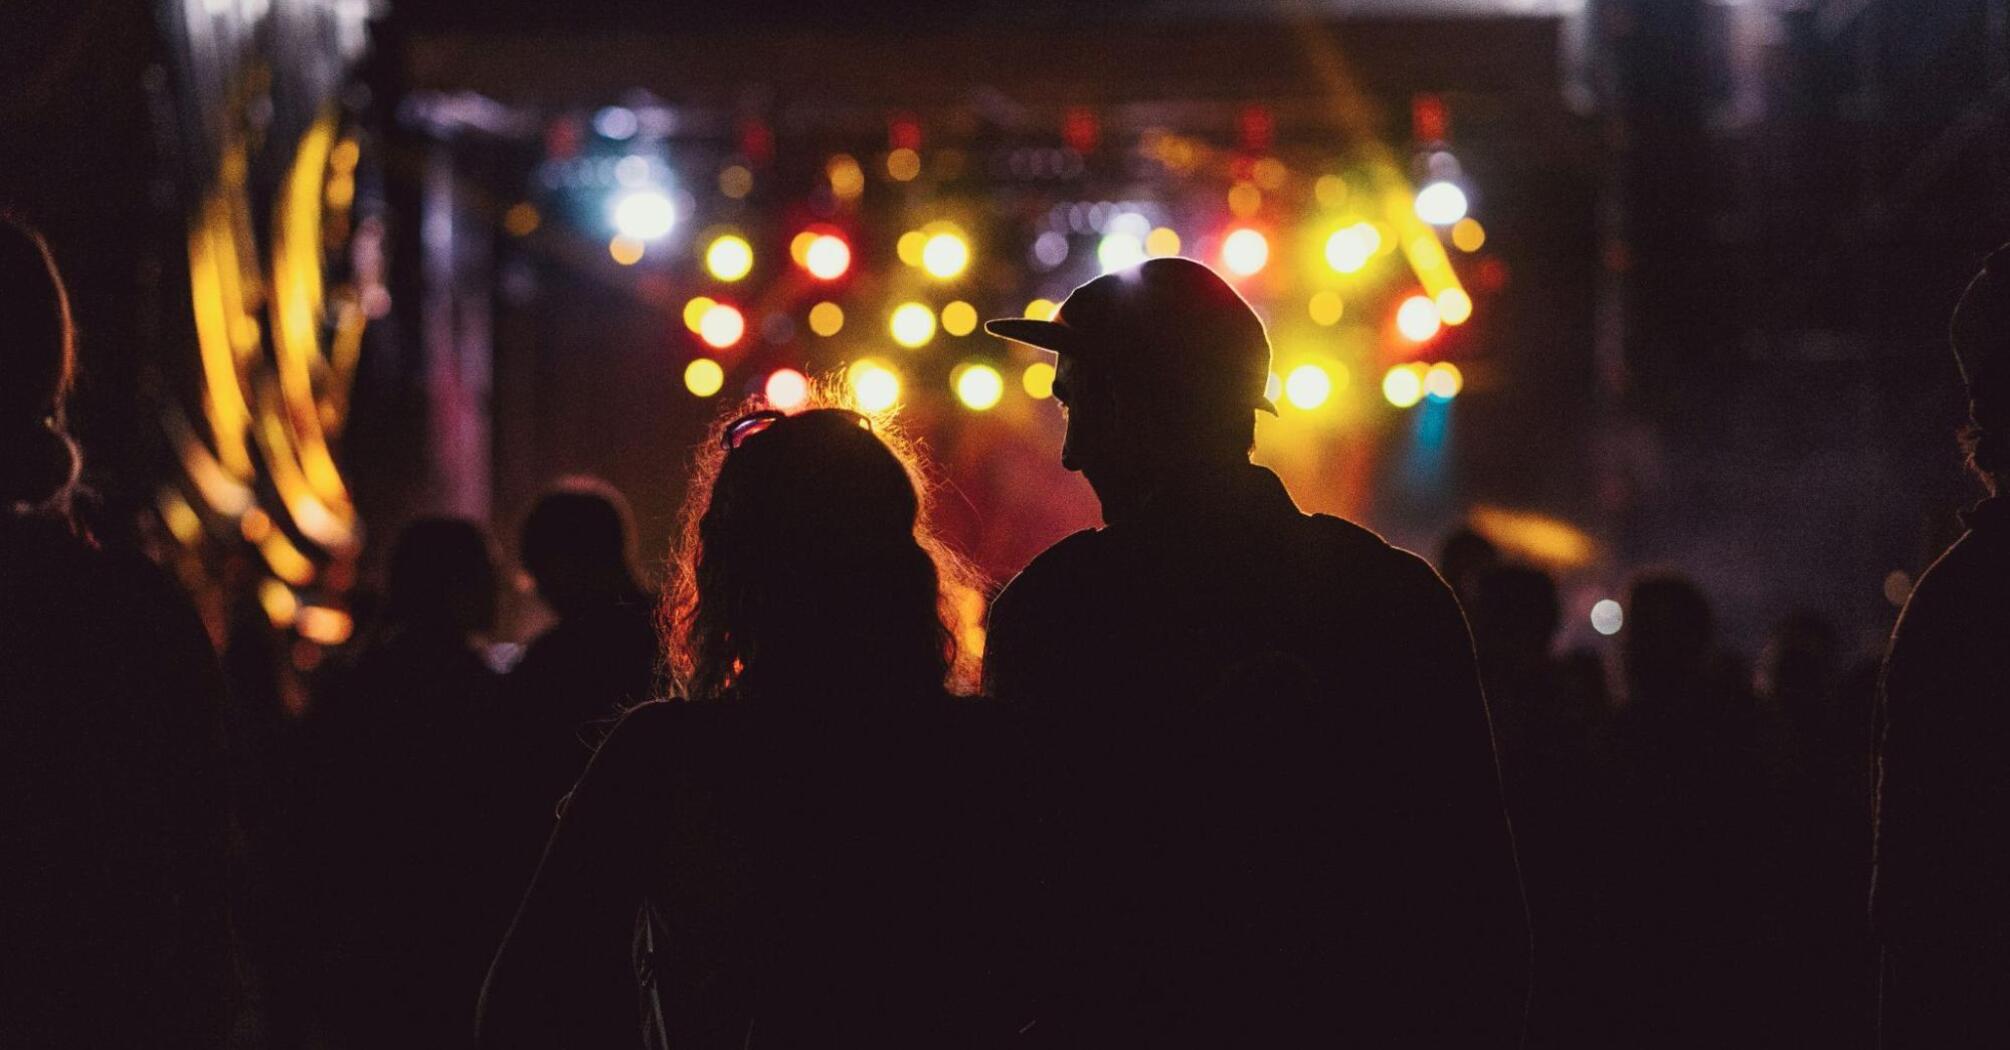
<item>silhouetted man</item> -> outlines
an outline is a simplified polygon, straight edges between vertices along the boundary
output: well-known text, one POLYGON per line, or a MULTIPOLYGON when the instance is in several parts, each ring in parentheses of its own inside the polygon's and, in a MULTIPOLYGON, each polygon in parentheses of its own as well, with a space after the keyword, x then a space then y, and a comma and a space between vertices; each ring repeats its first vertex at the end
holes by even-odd
POLYGON ((1994 253, 1961 300, 1953 321, 1952 342, 1968 389, 1971 425, 1964 437, 1971 465, 1991 494, 1964 518, 1969 530, 1923 575, 1907 603, 1888 648, 1881 698, 1873 921, 1885 957, 1881 1031, 1886 1048, 2002 1046, 2010 1039, 2010 839, 2010 627, 2010 505, 2002 491, 2010 465, 2010 245, 1994 253))
POLYGON ((1201 263, 1169 257, 1079 287, 1052 320, 993 320, 987 331, 1058 353, 1055 393, 1069 411, 1063 465, 1084 474, 1100 499, 1106 527, 1073 535, 1038 557, 999 598, 992 613, 986 681, 999 696, 1024 703, 1045 752, 1043 802, 1049 829, 1052 1000, 1034 1034, 1065 1045, 1141 1046, 1320 1045, 1513 1046, 1520 1026, 1528 960, 1524 917, 1485 709, 1464 620, 1450 592, 1426 563, 1343 519, 1302 514, 1275 475, 1250 463, 1255 410, 1264 410, 1271 351, 1261 321, 1234 290, 1201 263))
MULTIPOLYGON (((632 527, 625 502, 614 488, 594 479, 576 478, 565 481, 540 498, 525 519, 520 536, 520 562, 558 623, 532 641, 508 681, 512 705, 527 727, 525 743, 533 749, 533 767, 525 772, 536 784, 539 808, 545 815, 583 770, 605 727, 610 726, 622 710, 654 697, 659 653, 654 599, 637 581, 632 566, 632 527)), ((537 842, 550 830, 540 827, 537 842)))

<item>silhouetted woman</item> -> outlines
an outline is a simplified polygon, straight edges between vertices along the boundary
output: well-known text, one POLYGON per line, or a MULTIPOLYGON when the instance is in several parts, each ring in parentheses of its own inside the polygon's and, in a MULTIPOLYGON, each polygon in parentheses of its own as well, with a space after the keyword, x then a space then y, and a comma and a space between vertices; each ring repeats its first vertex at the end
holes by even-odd
POLYGON ((671 1047, 974 1047, 1003 1041, 1028 1021, 1018 998, 1014 868, 1025 849, 1011 822, 1017 809, 1003 708, 946 692, 956 654, 948 562, 929 538, 913 473, 861 415, 821 408, 792 416, 758 412, 725 426, 694 477, 665 620, 673 677, 686 699, 641 705, 617 725, 576 787, 484 991, 480 1043, 485 1047, 634 1046, 638 1020, 671 1047))
POLYGON ((75 367, 68 297, 47 246, 28 228, 0 214, 0 559, 0 1047, 221 1046, 226 1026, 231 974, 225 921, 228 800, 220 756, 220 680, 206 634, 185 597, 145 559, 102 551, 72 523, 68 510, 81 460, 64 427, 64 408, 75 367))

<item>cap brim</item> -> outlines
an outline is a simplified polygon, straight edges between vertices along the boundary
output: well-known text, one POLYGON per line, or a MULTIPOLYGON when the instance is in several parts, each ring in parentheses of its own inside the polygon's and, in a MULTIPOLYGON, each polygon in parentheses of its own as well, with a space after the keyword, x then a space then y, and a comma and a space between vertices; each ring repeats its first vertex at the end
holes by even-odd
POLYGON ((1081 353, 1083 346, 1080 333, 1066 325, 1051 321, 1028 318, 1008 318, 988 321, 983 325, 987 333, 1058 353, 1081 353))

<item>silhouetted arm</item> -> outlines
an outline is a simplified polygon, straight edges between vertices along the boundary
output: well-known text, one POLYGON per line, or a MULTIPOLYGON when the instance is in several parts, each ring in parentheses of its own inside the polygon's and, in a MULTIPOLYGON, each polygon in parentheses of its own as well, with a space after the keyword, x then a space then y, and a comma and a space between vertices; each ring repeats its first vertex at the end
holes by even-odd
POLYGON ((1411 934, 1397 946, 1395 980, 1410 988, 1412 1001, 1437 1005, 1412 1019, 1408 1042, 1418 1046, 1511 1047, 1519 1045, 1530 979, 1531 957, 1526 909, 1504 805, 1488 713, 1465 618, 1449 588, 1424 561, 1399 550, 1391 569, 1399 600, 1387 622, 1386 652, 1402 655, 1392 663, 1390 726, 1404 738, 1385 741, 1411 759, 1390 764, 1397 781, 1389 785, 1396 816, 1390 858, 1396 898, 1411 922, 1411 934))
POLYGON ((607 738, 570 795, 537 872, 488 975, 479 1004, 477 1045, 484 1048, 566 1048, 635 1045, 640 1030, 632 956, 634 923, 643 898, 652 815, 646 811, 658 795, 646 789, 652 767, 664 760, 666 729, 673 713, 666 704, 649 704, 630 713, 607 738))

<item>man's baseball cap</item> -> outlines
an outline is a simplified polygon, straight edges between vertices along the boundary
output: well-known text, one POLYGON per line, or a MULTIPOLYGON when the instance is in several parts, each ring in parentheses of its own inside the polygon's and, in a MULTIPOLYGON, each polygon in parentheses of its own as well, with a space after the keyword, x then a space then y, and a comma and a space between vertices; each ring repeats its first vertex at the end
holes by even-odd
POLYGON ((1052 319, 1014 318, 987 321, 985 328, 990 334, 1091 361, 1108 368, 1123 379, 1206 397, 1231 398, 1240 405, 1276 414, 1275 406, 1265 394, 1271 368, 1271 349, 1262 320, 1236 290, 1206 265, 1191 259, 1168 256, 1100 276, 1074 289, 1052 319))

